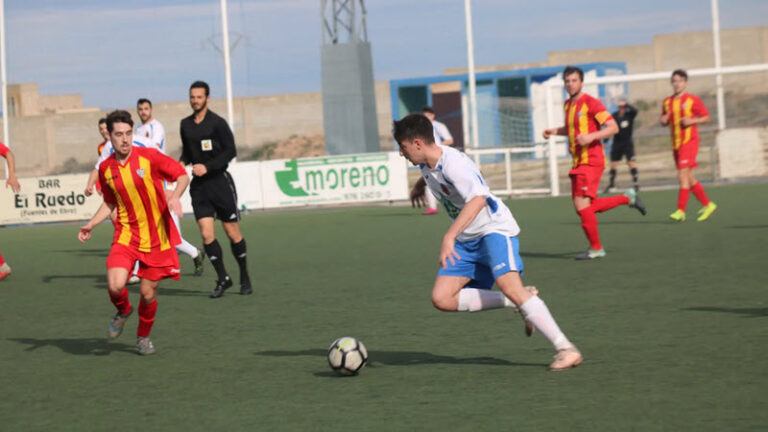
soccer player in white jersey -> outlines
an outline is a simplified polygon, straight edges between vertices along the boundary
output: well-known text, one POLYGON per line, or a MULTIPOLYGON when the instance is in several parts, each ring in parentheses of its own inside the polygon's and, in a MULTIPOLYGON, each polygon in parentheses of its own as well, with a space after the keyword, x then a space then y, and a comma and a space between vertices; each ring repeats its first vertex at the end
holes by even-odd
MULTIPOLYGON (((447 146, 453 146, 454 140, 450 132, 445 124, 435 119, 435 113, 431 106, 425 106, 422 110, 423 115, 427 117, 432 122, 435 143, 447 146)), ((438 214, 437 201, 435 196, 427 190, 424 191, 424 196, 426 203, 426 208, 423 214, 427 215, 438 214)))
MULTIPOLYGON (((162 153, 166 155, 165 138, 165 132, 164 128, 160 122, 152 117, 152 104, 150 100, 146 98, 140 98, 137 102, 137 113, 141 121, 135 128, 134 137, 141 137, 141 139, 145 139, 162 153)), ((180 227, 179 216, 171 212, 172 217, 176 225, 181 240, 180 244, 176 246, 177 252, 186 254, 193 259, 195 268, 194 276, 201 276, 204 268, 203 266, 204 254, 201 250, 188 242, 183 237, 180 227)))
POLYGON ((538 297, 535 288, 525 289, 521 277, 523 263, 519 254, 518 236, 520 228, 506 205, 491 193, 480 172, 471 159, 458 150, 434 143, 431 121, 421 114, 411 114, 394 123, 394 137, 399 144, 400 154, 412 163, 418 165, 430 191, 438 197, 452 221, 442 240, 439 257, 441 265, 432 290, 432 302, 437 309, 445 311, 476 311, 516 306, 526 321, 546 337, 558 351, 549 367, 550 370, 562 370, 577 366, 582 362, 582 355, 561 331, 544 302, 538 297), (490 291, 495 281, 501 292, 490 291))
POLYGON ((137 113, 141 121, 141 123, 136 126, 134 135, 140 135, 148 139, 161 153, 166 154, 165 143, 165 132, 164 128, 160 122, 152 117, 152 104, 150 100, 145 98, 140 98, 137 102, 137 113))

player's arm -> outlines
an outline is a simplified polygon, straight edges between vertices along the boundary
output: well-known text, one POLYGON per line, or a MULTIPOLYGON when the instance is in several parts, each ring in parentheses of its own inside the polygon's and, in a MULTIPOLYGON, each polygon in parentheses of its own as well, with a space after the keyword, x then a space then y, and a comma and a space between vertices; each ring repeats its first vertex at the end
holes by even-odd
POLYGON ((410 197, 412 205, 412 207, 421 207, 426 204, 425 199, 426 187, 426 183, 423 177, 419 177, 419 178, 414 185, 410 193, 410 197))
POLYGON ((98 180, 98 169, 93 169, 90 174, 87 183, 86 187, 84 192, 85 196, 89 196, 93 194, 94 188, 95 185, 98 180))
POLYGON ((703 104, 700 99, 696 98, 693 103, 693 107, 692 111, 693 117, 685 117, 681 119, 681 123, 683 127, 689 127, 693 125, 700 124, 704 124, 709 122, 710 120, 709 112, 708 111, 703 104))
POLYGON ((448 146, 452 146, 454 143, 454 139, 446 125, 443 123, 438 123, 438 132, 442 140, 442 144, 448 146))
POLYGON ((558 128, 545 129, 543 133, 543 138, 545 139, 549 139, 551 135, 561 135, 563 136, 568 135, 567 127, 563 126, 558 128))
POLYGON ((82 243, 90 239, 92 229, 110 216, 116 205, 115 204, 104 201, 92 218, 85 225, 81 227, 78 236, 79 241, 82 243))
POLYGON ((449 260, 455 266, 455 259, 461 259, 454 249, 456 239, 472 222, 478 214, 486 205, 486 197, 482 196, 476 196, 464 205, 464 206, 445 234, 442 241, 440 253, 440 263, 445 269, 449 260))
POLYGON ((159 152, 153 152, 153 163, 156 167, 163 178, 171 182, 176 182, 176 187, 171 191, 167 191, 167 199, 168 207, 179 216, 183 215, 180 200, 182 195, 190 183, 190 179, 181 163, 166 155, 159 152))
POLYGON ((191 161, 191 156, 188 150, 187 141, 184 133, 183 120, 180 127, 180 137, 182 145, 182 152, 179 160, 184 166, 188 165, 191 161))
POLYGON ((21 188, 15 173, 15 157, 12 151, 9 149, 6 154, 5 157, 7 161, 8 173, 8 179, 6 182, 6 188, 10 186, 14 193, 18 193, 21 188))
POLYGON ((659 120, 662 125, 667 126, 669 123, 670 112, 669 109, 669 99, 667 99, 663 102, 662 109, 662 113, 659 120))
POLYGON ((580 134, 575 137, 577 142, 581 145, 586 145, 596 140, 600 140, 601 141, 609 138, 618 133, 619 129, 617 124, 611 116, 603 125, 604 127, 598 131, 592 133, 584 134, 580 134))
POLYGON ((633 106, 629 104, 627 104, 625 109, 626 109, 627 116, 631 119, 634 119, 638 113, 637 109, 633 106))

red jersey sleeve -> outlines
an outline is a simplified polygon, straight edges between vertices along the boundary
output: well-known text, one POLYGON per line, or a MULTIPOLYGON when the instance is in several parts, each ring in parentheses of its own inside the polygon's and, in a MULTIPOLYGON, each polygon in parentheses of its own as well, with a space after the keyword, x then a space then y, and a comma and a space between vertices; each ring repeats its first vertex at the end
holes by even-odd
POLYGON ((671 99, 672 98, 669 97, 665 98, 662 104, 662 115, 666 114, 670 112, 671 99))
POLYGON ((0 141, 0 156, 5 157, 6 157, 8 152, 9 152, 9 148, 2 143, 0 141))
POLYGON ((170 157, 155 150, 151 152, 152 156, 152 163, 153 165, 164 180, 172 182, 176 181, 180 176, 188 174, 180 162, 170 157))
POLYGON ((99 167, 99 183, 103 196, 104 201, 108 204, 116 205, 117 201, 112 190, 108 185, 106 181, 106 173, 108 170, 108 168, 104 166, 103 162, 99 167))
POLYGON ((610 113, 606 110, 602 102, 598 99, 592 98, 589 104, 589 114, 595 118, 598 123, 602 126, 609 120, 613 118, 610 113))
POLYGON ((695 117, 704 117, 709 116, 709 112, 699 97, 695 96, 693 98, 693 103, 692 112, 695 117))

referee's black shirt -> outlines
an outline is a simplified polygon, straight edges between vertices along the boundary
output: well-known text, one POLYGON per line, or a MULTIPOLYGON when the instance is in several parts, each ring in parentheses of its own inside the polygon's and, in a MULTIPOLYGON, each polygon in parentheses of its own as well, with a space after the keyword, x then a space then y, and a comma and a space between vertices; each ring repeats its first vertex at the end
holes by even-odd
POLYGON ((622 117, 619 116, 619 111, 614 112, 612 116, 616 122, 619 128, 619 132, 613 136, 614 142, 620 142, 624 143, 629 142, 632 138, 633 124, 638 111, 631 105, 627 104, 625 110, 625 115, 622 117))
POLYGON ((181 121, 180 130, 182 145, 182 154, 180 160, 186 164, 204 164, 208 171, 201 179, 210 178, 227 170, 228 164, 236 155, 236 150, 233 133, 224 119, 208 109, 202 122, 196 125, 193 114, 181 121))

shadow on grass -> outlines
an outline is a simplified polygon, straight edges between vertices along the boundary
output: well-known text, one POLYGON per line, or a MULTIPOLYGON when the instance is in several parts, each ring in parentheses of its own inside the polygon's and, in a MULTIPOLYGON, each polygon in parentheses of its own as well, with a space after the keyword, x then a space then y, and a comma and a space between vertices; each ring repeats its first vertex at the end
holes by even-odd
POLYGON ((700 307, 693 307, 680 309, 683 310, 691 311, 712 312, 729 313, 745 315, 749 317, 764 317, 768 316, 768 307, 760 308, 735 308, 713 307, 709 307, 704 306, 700 307))
POLYGON ((132 346, 120 343, 109 343, 105 338, 83 338, 61 339, 45 339, 23 338, 11 338, 7 340, 29 345, 24 351, 33 351, 42 348, 52 346, 60 349, 66 353, 76 355, 93 355, 100 356, 109 355, 113 352, 125 352, 135 354, 137 350, 132 346))
POLYGON ((732 226, 728 226, 725 228, 734 229, 763 229, 768 228, 768 225, 734 225, 732 226))
MULTIPOLYGON (((106 274, 83 274, 81 275, 49 275, 43 276, 42 281, 47 284, 70 280, 86 280, 81 284, 90 284, 95 288, 101 290, 106 290, 108 286, 106 276, 106 274)), ((208 296, 208 292, 189 290, 181 288, 174 288, 163 285, 166 284, 175 284, 179 281, 161 281, 158 290, 158 295, 163 296, 208 296)), ((127 286, 131 293, 139 293, 139 284, 132 284, 127 286)))
MULTIPOLYGON (((507 360, 490 357, 472 357, 460 358, 451 356, 434 354, 429 352, 411 351, 369 351, 368 367, 424 365, 433 364, 454 364, 500 366, 514 366, 547 367, 545 363, 529 363, 511 362, 507 360)), ((307 349, 292 351, 266 351, 256 352, 255 355, 278 357, 307 356, 327 357, 327 350, 319 349, 307 349)), ((338 375, 332 373, 315 373, 315 376, 324 377, 334 377, 338 375)))
POLYGON ((526 252, 520 252, 520 256, 526 258, 543 258, 560 259, 564 259, 573 260, 574 256, 584 251, 582 250, 580 251, 576 251, 557 253, 548 253, 526 252))

